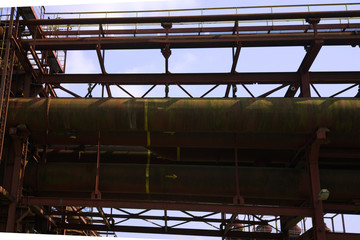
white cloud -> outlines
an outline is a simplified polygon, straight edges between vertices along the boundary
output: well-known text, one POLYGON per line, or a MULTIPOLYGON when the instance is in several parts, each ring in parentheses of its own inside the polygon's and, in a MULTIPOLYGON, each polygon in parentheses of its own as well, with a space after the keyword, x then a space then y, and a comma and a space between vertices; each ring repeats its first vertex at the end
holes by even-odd
POLYGON ((100 68, 97 57, 95 51, 68 51, 67 56, 66 69, 66 73, 100 73, 100 68))

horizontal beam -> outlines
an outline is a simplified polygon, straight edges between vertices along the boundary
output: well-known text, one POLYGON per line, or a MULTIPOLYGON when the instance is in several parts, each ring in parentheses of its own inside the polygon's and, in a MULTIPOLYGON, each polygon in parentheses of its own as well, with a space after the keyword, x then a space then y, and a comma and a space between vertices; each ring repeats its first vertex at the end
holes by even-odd
POLYGON ((99 200, 85 199, 63 198, 39 197, 28 197, 24 196, 21 204, 28 205, 64 206, 82 206, 112 208, 121 208, 144 209, 172 210, 187 211, 216 212, 246 214, 282 216, 301 216, 308 217, 312 216, 312 209, 304 207, 289 207, 267 206, 239 205, 214 204, 194 203, 170 202, 148 201, 132 201, 110 200, 99 200))
MULTIPOLYGON (((314 33, 297 33, 275 34, 243 34, 239 36, 231 34, 215 35, 200 35, 170 36, 167 38, 164 36, 120 37, 104 37, 100 38, 96 37, 72 38, 58 38, 36 39, 21 39, 25 49, 28 50, 31 45, 36 45, 36 50, 96 50, 96 45, 101 44, 101 49, 159 49, 163 48, 165 44, 170 44, 172 49, 181 48, 207 48, 236 47, 240 41, 243 47, 260 47, 283 46, 305 46, 310 45, 315 38, 314 33)), ((360 44, 360 40, 359 35, 349 32, 342 32, 328 33, 318 32, 317 37, 323 40, 325 45, 347 45, 356 46, 360 44)))
MULTIPOLYGON (((22 204, 32 206, 32 205, 59 206, 85 206, 92 207, 115 208, 147 209, 166 210, 190 211, 211 212, 216 212, 246 214, 284 216, 298 216, 311 217, 313 209, 305 207, 273 206, 234 205, 220 204, 189 203, 176 202, 142 201, 137 201, 101 200, 66 198, 44 197, 36 197, 24 196, 22 199, 22 204)), ((359 214, 359 209, 357 205, 347 204, 332 204, 324 203, 324 213, 354 213, 359 214)))
POLYGON ((327 213, 339 213, 356 214, 360 214, 360 205, 359 203, 355 204, 336 204, 328 203, 324 202, 324 209, 325 209, 327 213))
MULTIPOLYGON (((285 73, 287 72, 279 72, 257 73, 204 73, 158 74, 151 73, 147 74, 67 74, 43 75, 39 80, 43 83, 57 84, 66 83, 91 83, 129 85, 143 85, 164 84, 173 85, 180 84, 197 85, 220 84, 283 84, 300 83, 300 74, 295 72, 285 73)), ((332 84, 336 83, 343 84, 360 82, 360 72, 310 72, 309 74, 310 82, 314 84, 332 84)))
POLYGON ((360 240, 360 234, 352 233, 335 233, 327 232, 326 235, 326 239, 329 240, 360 240))
MULTIPOLYGON (((59 226, 60 230, 61 229, 88 230, 101 231, 128 232, 142 233, 163 234, 185 235, 204 236, 215 237, 219 237, 223 236, 223 232, 220 230, 191 229, 187 228, 175 228, 167 227, 165 230, 165 227, 149 227, 127 226, 112 226, 109 230, 105 225, 91 224, 64 224, 59 226)), ((242 237, 246 238, 267 239, 283 239, 282 234, 278 233, 251 232, 231 231, 226 234, 226 236, 231 237, 242 237)))
POLYGON ((229 21, 238 21, 261 20, 269 20, 292 19, 326 18, 335 18, 360 17, 360 11, 355 10, 353 11, 339 11, 305 12, 281 13, 241 14, 213 15, 182 16, 172 16, 150 17, 132 17, 110 18, 75 18, 51 19, 31 20, 21 21, 21 24, 32 25, 53 25, 86 24, 118 24, 141 23, 174 23, 197 22, 229 21))
MULTIPOLYGON (((298 30, 307 31, 314 28, 310 25, 275 25, 271 26, 240 26, 237 28, 239 32, 260 31, 300 31, 298 30)), ((227 32, 232 33, 235 27, 212 27, 190 28, 183 28, 172 28, 168 29, 168 34, 177 33, 175 34, 184 33, 204 33, 227 32)), ((151 34, 166 33, 166 29, 112 29, 106 30, 102 30, 105 35, 115 34, 113 35, 130 34, 132 35, 137 34, 139 35, 144 34, 151 34)), ((90 35, 94 35, 99 36, 99 30, 45 30, 41 33, 44 35, 53 36, 90 35)), ((337 30, 342 31, 345 29, 353 29, 360 28, 360 24, 352 23, 347 23, 345 24, 318 24, 317 27, 318 30, 337 30)))
MULTIPOLYGON (((227 219, 203 217, 188 217, 164 216, 146 215, 140 214, 142 215, 132 214, 104 214, 107 218, 140 219, 152 220, 173 221, 199 222, 217 223, 221 223, 225 222, 228 223, 232 220, 227 219)), ((88 217, 103 217, 100 213, 95 212, 91 212, 79 211, 81 212, 71 211, 64 212, 58 211, 48 212, 48 215, 55 215, 59 216, 64 215, 71 217, 75 216, 77 217, 81 216, 88 217)), ((237 223, 255 225, 267 225, 269 221, 265 220, 252 221, 248 220, 236 220, 232 223, 237 223)))

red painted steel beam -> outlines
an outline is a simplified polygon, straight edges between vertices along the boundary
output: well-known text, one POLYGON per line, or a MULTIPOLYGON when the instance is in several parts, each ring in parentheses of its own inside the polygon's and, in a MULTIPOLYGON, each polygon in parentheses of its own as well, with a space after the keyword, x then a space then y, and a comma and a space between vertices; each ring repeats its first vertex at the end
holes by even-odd
POLYGON ((355 204, 351 203, 347 204, 342 204, 330 203, 324 202, 323 205, 324 209, 326 213, 342 213, 347 214, 345 213, 352 214, 360 214, 360 204, 355 204))
POLYGON ((141 23, 174 23, 197 22, 229 21, 238 21, 261 20, 269 20, 292 19, 326 18, 335 18, 360 17, 360 11, 355 10, 353 11, 340 11, 306 12, 280 13, 245 14, 238 14, 216 15, 181 16, 172 16, 150 17, 132 17, 110 18, 74 18, 52 19, 30 20, 22 21, 21 23, 31 26, 32 25, 61 25, 76 24, 74 25, 83 24, 118 24, 141 23))
POLYGON ((360 75, 359 77, 360 72, 309 72, 309 74, 310 82, 314 84, 320 84, 322 83, 326 84, 345 83, 359 83, 360 75))
POLYGON ((312 216, 312 212, 311 208, 302 207, 276 206, 264 206, 242 205, 213 204, 197 203, 193 203, 153 201, 132 201, 110 200, 93 200, 89 198, 87 199, 65 198, 43 197, 28 197, 24 196, 21 204, 28 205, 64 206, 87 206, 91 207, 118 208, 147 209, 170 210, 198 211, 205 212, 217 212, 232 213, 245 214, 268 215, 272 215, 276 216, 280 215, 289 216, 312 216))
MULTIPOLYGON (((239 26, 238 28, 239 32, 260 31, 264 31, 268 32, 275 31, 307 31, 314 28, 309 25, 286 25, 278 26, 239 26)), ((169 34, 176 33, 204 33, 213 32, 233 32, 234 27, 203 27, 201 28, 172 28, 168 29, 169 34)), ((112 30, 102 30, 105 35, 115 34, 113 35, 130 34, 132 35, 137 34, 149 34, 166 33, 166 29, 116 29, 112 30)), ((68 36, 75 35, 97 35, 98 37, 99 31, 97 30, 47 30, 42 32, 44 36, 45 35, 54 36, 64 35, 68 36)), ((352 23, 348 23, 346 24, 318 24, 317 27, 318 30, 337 30, 342 31, 345 29, 356 29, 360 28, 360 24, 352 23)))
MULTIPOLYGON (((137 219, 156 220, 160 220, 175 221, 198 222, 220 223, 224 222, 229 223, 231 219, 224 220, 220 218, 198 217, 200 216, 194 217, 184 217, 166 216, 162 216, 146 215, 142 214, 138 215, 134 214, 113 214, 107 213, 109 214, 105 214, 105 217, 110 218, 110 217, 115 218, 120 218, 127 219, 125 218, 133 219, 137 219)), ((65 215, 70 217, 74 216, 95 217, 101 217, 103 216, 99 213, 93 212, 86 212, 66 211, 65 215)), ((268 221, 264 220, 260 221, 239 220, 235 220, 234 223, 248 224, 259 225, 267 225, 268 221)), ((65 213, 58 211, 53 211, 48 213, 48 215, 55 215, 59 216, 65 213)))
MULTIPOLYGON (((244 84, 261 83, 270 84, 285 83, 289 83, 293 81, 299 81, 299 76, 295 73, 218 73, 214 73, 174 74, 176 73, 168 74, 158 74, 150 73, 148 74, 109 74, 105 75, 101 74, 69 74, 47 75, 42 76, 41 81, 43 83, 59 84, 60 83, 102 83, 128 85, 177 84, 190 84, 194 85, 209 84, 246 83, 244 84)), ((344 82, 349 78, 352 80, 358 80, 360 76, 360 72, 354 73, 344 73, 344 82)), ((316 77, 321 81, 331 81, 328 77, 329 73, 323 78, 321 75, 316 77)), ((334 73, 335 76, 340 73, 334 73)))
MULTIPOLYGON (((177 48, 207 48, 230 47, 236 47, 239 40, 243 47, 297 46, 305 46, 310 44, 314 39, 314 34, 310 33, 288 33, 286 34, 244 34, 239 37, 231 34, 217 35, 169 36, 168 38, 155 36, 147 37, 105 37, 99 38, 95 37, 75 38, 58 38, 36 39, 23 39, 22 42, 25 48, 28 49, 30 45, 36 45, 36 50, 96 50, 97 44, 101 44, 102 49, 159 49, 163 48, 165 44, 170 44, 172 49, 177 48)), ((360 44, 360 39, 358 35, 351 32, 333 33, 325 33, 319 32, 317 36, 324 41, 324 45, 347 45, 356 46, 360 44)))
POLYGON ((104 61, 104 57, 102 53, 101 55, 101 47, 99 43, 96 47, 96 50, 99 62, 101 68, 102 74, 106 74, 105 64, 104 61))
MULTIPOLYGON (((188 73, 156 74, 152 73, 146 74, 69 74, 44 75, 40 79, 42 83, 58 84, 65 83, 92 83, 109 84, 130 85, 175 84, 195 85, 216 84, 226 84, 230 83, 239 84, 243 83, 244 84, 289 84, 295 82, 300 83, 300 78, 298 73, 294 72, 287 73, 281 72, 271 72, 267 73, 188 73)), ((342 84, 355 83, 359 83, 360 79, 360 72, 309 72, 310 82, 314 84, 331 84, 338 83, 342 84)))
POLYGON ((319 194, 323 187, 324 186, 323 179, 321 179, 319 168, 319 157, 320 145, 324 143, 326 139, 326 134, 325 137, 323 131, 318 130, 316 133, 315 138, 305 149, 306 159, 307 164, 311 190, 311 204, 313 208, 314 214, 312 218, 313 232, 316 240, 326 240, 325 230, 324 215, 323 201, 319 198, 319 194))
MULTIPOLYGON (((311 97, 310 90, 310 82, 309 69, 310 69, 318 54, 323 44, 323 40, 315 39, 311 44, 298 70, 299 73, 301 77, 301 97, 305 97, 306 98, 311 97)), ((294 97, 295 94, 297 89, 295 91, 291 90, 292 86, 287 90, 286 97, 294 97)), ((297 88, 298 84, 294 87, 297 88)))
POLYGON ((352 233, 335 233, 327 232, 326 235, 326 239, 329 240, 360 240, 360 234, 352 233))
MULTIPOLYGON (((64 66, 62 66, 57 56, 56 52, 52 51, 50 51, 46 54, 49 54, 48 59, 48 61, 55 72, 64 72, 64 66)), ((19 12, 24 20, 35 20, 37 19, 37 15, 33 7, 19 7, 19 12)), ((39 39, 40 38, 45 38, 41 26, 36 26, 38 27, 29 27, 30 33, 32 34, 33 38, 39 39)))
POLYGON ((317 56, 320 51, 321 48, 323 44, 324 43, 320 40, 314 40, 316 41, 312 42, 310 48, 308 49, 306 54, 298 70, 299 74, 300 73, 308 72, 310 69, 317 56))

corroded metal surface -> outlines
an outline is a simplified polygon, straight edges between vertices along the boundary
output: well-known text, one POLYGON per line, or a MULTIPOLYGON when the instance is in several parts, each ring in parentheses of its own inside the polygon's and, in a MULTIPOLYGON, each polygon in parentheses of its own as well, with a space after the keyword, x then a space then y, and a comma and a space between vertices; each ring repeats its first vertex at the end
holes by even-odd
POLYGON ((31 132, 45 132, 63 134, 70 131, 87 133, 93 131, 138 132, 144 131, 159 132, 169 132, 240 133, 265 133, 310 134, 320 127, 326 127, 333 133, 353 134, 360 133, 360 101, 352 99, 284 99, 275 98, 271 99, 154 99, 150 100, 116 99, 12 99, 9 104, 8 127, 25 124, 31 132))
MULTIPOLYGON (((101 164, 100 169, 100 183, 99 188, 104 199, 131 199, 136 200, 150 198, 155 201, 167 198, 179 201, 200 200, 204 202, 217 202, 226 201, 231 203, 236 192, 235 181, 235 168, 231 166, 205 166, 144 164, 101 164), (146 180, 150 185, 148 194, 146 190, 146 180), (149 175, 147 180, 145 172, 149 167, 149 175)), ((304 201, 309 195, 307 173, 305 169, 266 168, 240 167, 239 172, 240 191, 247 203, 259 202, 261 198, 262 203, 285 200, 294 201, 304 201)), ((28 164, 25 178, 24 187, 34 195, 49 195, 58 197, 81 196, 89 196, 95 187, 96 163, 51 163, 43 164, 28 164), (85 171, 87 174, 78 174, 85 171)), ((360 194, 357 188, 360 184, 359 175, 359 170, 328 170, 320 170, 321 186, 325 188, 331 189, 331 195, 327 202, 350 202, 354 199, 360 199, 360 194)))

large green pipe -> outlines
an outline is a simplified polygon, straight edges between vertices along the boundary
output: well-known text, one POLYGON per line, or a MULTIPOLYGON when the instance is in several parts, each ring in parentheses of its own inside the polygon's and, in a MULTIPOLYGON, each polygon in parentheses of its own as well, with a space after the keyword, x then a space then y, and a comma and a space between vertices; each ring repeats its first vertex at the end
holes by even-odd
MULTIPOLYGON (((177 200, 202 199, 209 202, 216 201, 212 199, 226 199, 231 202, 236 193, 235 174, 235 167, 227 166, 161 165, 157 164, 100 164, 99 189, 102 193, 104 198, 112 198, 111 196, 119 196, 132 199, 162 199, 173 198, 177 200)), ((25 174, 24 188, 30 195, 41 196, 54 196, 58 197, 81 196, 89 197, 95 186, 96 163, 57 163, 49 162, 45 164, 37 164, 33 162, 28 164, 25 174)), ((294 201, 305 201, 310 194, 310 187, 308 175, 305 169, 245 167, 239 167, 239 192, 248 202, 258 200, 264 202, 272 200, 279 201, 287 200, 294 201)), ((352 201, 360 198, 359 185, 360 185, 359 170, 324 170, 320 170, 321 188, 327 188, 330 192, 329 202, 335 202, 352 201)))
MULTIPOLYGON (((323 127, 330 129, 331 134, 351 135, 360 136, 360 101, 355 99, 288 99, 284 98, 250 99, 133 99, 10 99, 7 127, 14 127, 20 124, 26 124, 36 142, 47 142, 60 143, 77 138, 94 143, 99 129, 102 134, 102 139, 106 142, 107 138, 113 141, 122 141, 115 139, 126 138, 132 144, 144 145, 148 143, 146 137, 146 132, 151 132, 151 137, 161 134, 171 136, 178 134, 229 134, 250 135, 256 134, 264 136, 272 135, 291 136, 301 136, 314 133, 318 128, 323 127), (135 135, 133 144, 129 135, 135 135), (142 141, 136 140, 137 136, 142 141)), ((109 141, 109 144, 116 144, 109 141)))

